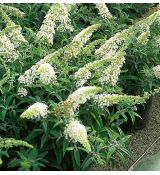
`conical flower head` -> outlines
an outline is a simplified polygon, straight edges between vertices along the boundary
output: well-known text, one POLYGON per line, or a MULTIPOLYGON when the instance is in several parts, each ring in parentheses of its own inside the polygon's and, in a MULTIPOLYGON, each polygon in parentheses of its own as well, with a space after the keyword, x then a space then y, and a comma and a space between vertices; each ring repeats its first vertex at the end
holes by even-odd
POLYGON ((83 147, 87 149, 90 153, 91 149, 87 136, 87 132, 85 126, 80 123, 79 121, 74 120, 70 122, 66 127, 64 133, 66 137, 66 138, 70 138, 72 141, 76 143, 77 142, 78 142, 83 145, 83 147))
POLYGON ((20 117, 23 118, 31 119, 35 119, 46 118, 48 111, 48 106, 43 103, 40 103, 38 102, 36 103, 31 106, 25 111, 22 113, 20 117))
POLYGON ((53 68, 50 64, 46 63, 45 63, 41 65, 40 65, 38 69, 38 73, 40 77, 40 81, 44 84, 49 84, 54 81, 56 80, 56 76, 55 72, 53 68))

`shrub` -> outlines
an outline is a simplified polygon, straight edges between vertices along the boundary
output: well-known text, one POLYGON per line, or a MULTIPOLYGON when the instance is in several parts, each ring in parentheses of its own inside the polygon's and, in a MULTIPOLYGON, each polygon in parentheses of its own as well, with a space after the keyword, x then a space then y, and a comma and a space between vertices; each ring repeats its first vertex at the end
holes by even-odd
MULTIPOLYGON (((0 100, 0 119, 1 123, 0 132, 4 140, 0 153, 1 161, 0 163, 3 169, 34 170, 43 170, 47 169, 58 170, 87 170, 94 162, 101 166, 107 161, 114 163, 118 157, 123 164, 125 161, 125 156, 129 156, 128 143, 129 136, 124 133, 120 127, 122 123, 128 120, 128 114, 134 123, 135 117, 139 116, 136 111, 136 104, 144 104, 147 99, 152 95, 159 92, 158 84, 153 82, 158 82, 154 77, 153 72, 157 78, 156 67, 152 71, 151 62, 146 59, 146 55, 152 52, 156 55, 152 58, 156 66, 158 63, 158 52, 155 45, 154 36, 157 26, 157 20, 160 16, 160 12, 156 11, 148 17, 141 20, 128 27, 127 22, 131 21, 131 16, 127 17, 125 10, 137 10, 135 4, 131 5, 110 5, 108 9, 105 4, 55 4, 25 5, 17 4, 12 6, 0 5, 2 23, 1 27, 0 50, 0 70, 2 73, 0 84, 1 95, 0 100), (145 50, 143 59, 138 63, 139 68, 135 69, 137 62, 133 62, 132 57, 141 56, 143 48, 145 50), (131 79, 139 80, 139 75, 142 75, 141 86, 132 86, 131 79), (11 145, 21 147, 9 149, 7 138, 13 137, 18 141, 11 139, 11 145), (122 71, 127 68, 129 72, 122 71), (26 146, 30 148, 23 148, 20 146, 26 146), (155 28, 152 35, 152 27, 155 28), (153 36, 153 40, 147 40, 153 36), (106 14, 102 14, 102 8, 105 13, 106 14), (136 76, 134 71, 138 71, 136 76), (32 10, 28 13, 29 8, 32 10), (97 17, 97 9, 99 13, 97 17), (151 82, 153 85, 149 86, 151 82), (19 10, 20 8, 24 13, 19 10)), ((152 4, 144 5, 144 9, 137 12, 137 18, 142 11, 146 11, 152 4)))

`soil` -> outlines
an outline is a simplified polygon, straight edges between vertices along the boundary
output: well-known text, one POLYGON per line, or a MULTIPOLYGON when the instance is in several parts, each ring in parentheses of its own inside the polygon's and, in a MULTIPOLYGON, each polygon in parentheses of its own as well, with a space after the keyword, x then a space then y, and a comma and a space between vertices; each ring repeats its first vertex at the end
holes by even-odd
MULTIPOLYGON (((104 168, 100 168, 96 167, 92 168, 92 170, 98 170, 109 171, 107 170, 114 171, 128 171, 133 164, 141 157, 140 161, 157 154, 160 152, 160 140, 157 141, 147 152, 146 151, 153 143, 160 135, 160 94, 159 94, 154 97, 153 98, 151 109, 150 109, 148 114, 149 116, 149 121, 146 127, 147 128, 145 128, 141 130, 137 130, 136 132, 132 133, 132 136, 130 140, 129 147, 132 153, 132 155, 131 159, 128 159, 126 165, 123 167, 118 164, 120 163, 117 163, 117 166, 113 169, 107 164, 104 168), (145 153, 145 151, 146 153, 144 156, 141 156, 145 153)), ((134 167, 136 165, 135 163, 134 167)))

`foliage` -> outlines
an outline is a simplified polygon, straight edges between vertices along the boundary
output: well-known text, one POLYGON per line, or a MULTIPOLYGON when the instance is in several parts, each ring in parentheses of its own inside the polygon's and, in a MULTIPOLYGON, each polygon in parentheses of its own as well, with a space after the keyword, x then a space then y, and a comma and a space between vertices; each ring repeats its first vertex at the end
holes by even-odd
POLYGON ((138 115, 136 111, 136 104, 144 104, 147 99, 152 95, 159 92, 159 82, 154 75, 153 67, 159 64, 159 56, 158 45, 155 37, 159 32, 157 19, 160 19, 160 12, 158 11, 138 21, 154 4, 143 4, 141 7, 137 4, 109 4, 108 7, 94 4, 12 4, 9 7, 5 4, 0 6, 1 11, 0 22, 1 35, 0 42, 0 87, 0 134, 3 139, 10 138, 14 138, 28 143, 29 148, 18 147, 10 148, 2 148, 0 151, 0 163, 2 169, 19 170, 86 170, 94 163, 103 166, 106 160, 115 164, 117 157, 124 165, 126 156, 129 156, 128 145, 129 136, 124 133, 121 128, 121 124, 128 121, 129 116, 133 123, 138 115), (56 6, 62 13, 57 20, 56 6), (106 14, 102 14, 99 8, 106 9, 106 14), (41 30, 41 34, 36 34, 41 30))

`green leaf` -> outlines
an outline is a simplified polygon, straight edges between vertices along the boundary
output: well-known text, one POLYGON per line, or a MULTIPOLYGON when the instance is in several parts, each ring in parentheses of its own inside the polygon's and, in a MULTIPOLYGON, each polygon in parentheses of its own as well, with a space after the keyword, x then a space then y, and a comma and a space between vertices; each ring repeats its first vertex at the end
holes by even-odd
POLYGON ((74 156, 77 166, 80 167, 80 157, 79 150, 78 149, 74 149, 74 156))
POLYGON ((93 161, 93 158, 91 156, 89 159, 85 159, 85 160, 82 165, 82 169, 81 170, 83 171, 87 169, 88 167, 89 169, 89 167, 93 161))

